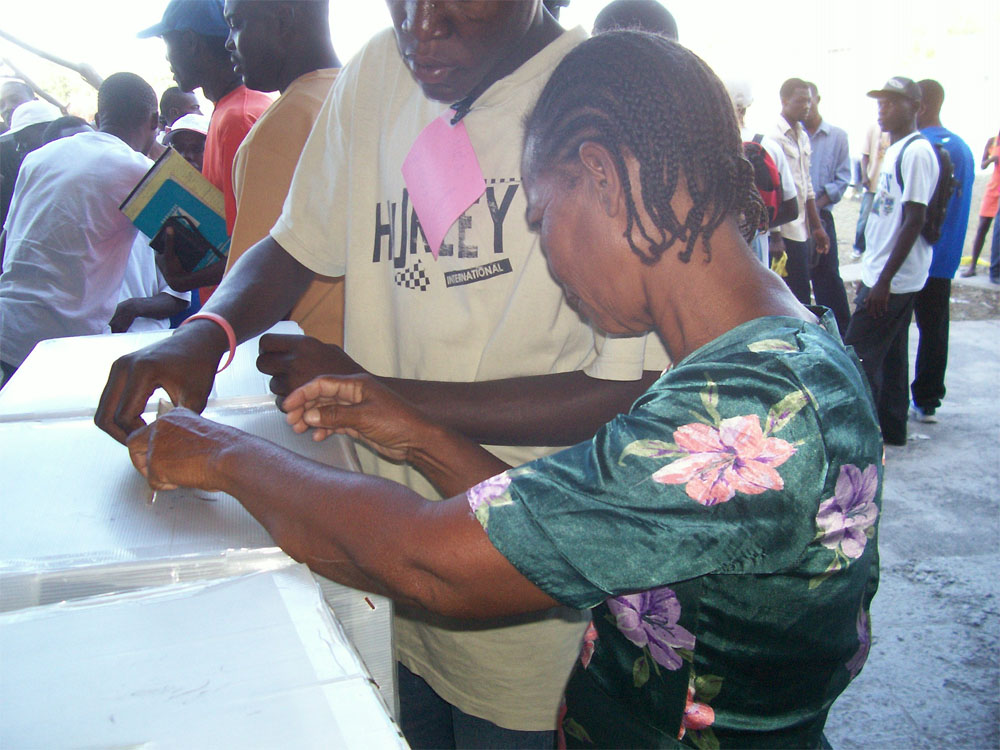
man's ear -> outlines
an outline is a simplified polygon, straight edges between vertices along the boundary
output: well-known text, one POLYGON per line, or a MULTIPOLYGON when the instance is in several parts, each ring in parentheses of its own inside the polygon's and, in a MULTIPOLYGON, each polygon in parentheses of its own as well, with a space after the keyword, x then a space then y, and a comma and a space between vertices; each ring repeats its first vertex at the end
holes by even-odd
POLYGON ((600 202, 608 216, 616 216, 623 204, 623 189, 620 177, 614 159, 605 146, 593 141, 583 141, 578 150, 578 156, 583 168, 584 178, 590 182, 590 186, 596 193, 600 202))
POLYGON ((150 129, 154 131, 158 130, 159 124, 159 118, 157 110, 153 110, 150 116, 150 129))

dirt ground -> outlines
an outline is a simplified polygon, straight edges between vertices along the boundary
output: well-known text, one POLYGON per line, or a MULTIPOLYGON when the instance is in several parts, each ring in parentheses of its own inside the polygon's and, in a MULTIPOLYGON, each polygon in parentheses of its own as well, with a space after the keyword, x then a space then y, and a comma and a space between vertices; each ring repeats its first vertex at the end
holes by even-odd
MULTIPOLYGON (((951 321, 1000 319, 1000 286, 966 281, 960 277, 953 282, 951 302, 951 321)), ((853 195, 853 189, 849 189, 846 197, 835 206, 833 212, 838 238, 839 261, 845 276, 851 275, 845 267, 861 262, 851 257, 855 229, 860 209, 860 198, 853 195)), ((978 222, 978 211, 989 173, 978 171, 974 185, 970 218, 963 255, 963 268, 967 264, 978 222)), ((988 237, 979 262, 977 280, 985 281, 987 272, 984 259, 988 265, 990 250, 990 238, 988 237)), ((848 299, 853 301, 855 283, 847 281, 848 299)))

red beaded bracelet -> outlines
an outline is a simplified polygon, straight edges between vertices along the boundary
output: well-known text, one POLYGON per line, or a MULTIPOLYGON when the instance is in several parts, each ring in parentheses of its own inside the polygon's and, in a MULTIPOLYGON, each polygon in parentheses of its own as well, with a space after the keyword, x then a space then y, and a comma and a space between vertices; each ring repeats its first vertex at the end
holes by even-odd
POLYGON ((228 357, 225 362, 216 372, 220 373, 232 363, 234 357, 237 344, 235 333, 232 327, 228 321, 220 315, 209 312, 198 312, 186 319, 181 325, 183 325, 197 319, 205 319, 216 323, 223 329, 227 336, 229 347, 228 357))

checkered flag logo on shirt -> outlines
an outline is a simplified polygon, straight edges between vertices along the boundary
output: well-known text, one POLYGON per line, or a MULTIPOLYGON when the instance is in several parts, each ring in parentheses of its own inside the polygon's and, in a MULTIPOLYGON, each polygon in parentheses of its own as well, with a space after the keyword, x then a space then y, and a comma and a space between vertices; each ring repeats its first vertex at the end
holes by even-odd
POLYGON ((394 279, 396 285, 409 289, 415 289, 421 291, 426 291, 431 281, 422 268, 419 261, 411 268, 405 269, 395 274, 394 279))

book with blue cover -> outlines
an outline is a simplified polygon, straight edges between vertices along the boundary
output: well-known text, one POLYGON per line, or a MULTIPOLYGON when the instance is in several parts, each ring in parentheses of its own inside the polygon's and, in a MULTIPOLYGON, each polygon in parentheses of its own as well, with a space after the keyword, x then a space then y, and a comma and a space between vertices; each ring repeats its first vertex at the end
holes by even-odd
POLYGON ((223 194, 175 150, 169 147, 154 164, 119 207, 139 230, 150 239, 154 249, 162 250, 164 229, 171 228, 178 239, 176 243, 177 254, 185 271, 196 271, 225 258, 228 253, 230 241, 225 218, 225 206, 223 194))

